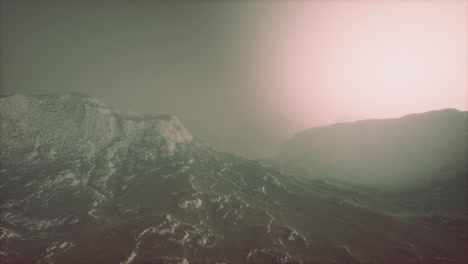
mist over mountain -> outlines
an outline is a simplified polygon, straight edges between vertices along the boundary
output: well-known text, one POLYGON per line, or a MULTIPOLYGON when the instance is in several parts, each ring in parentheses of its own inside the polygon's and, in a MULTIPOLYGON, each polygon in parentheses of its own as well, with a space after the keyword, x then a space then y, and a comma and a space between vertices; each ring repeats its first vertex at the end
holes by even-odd
POLYGON ((312 128, 297 134, 290 140, 284 144, 279 159, 293 164, 304 169, 304 173, 310 176, 331 177, 351 181, 378 183, 412 182, 426 178, 448 166, 466 168, 468 160, 468 113, 452 109, 446 109, 418 114, 411 114, 397 119, 366 120, 312 128))
POLYGON ((256 159, 273 159, 278 155, 281 145, 286 139, 291 138, 295 133, 300 132, 303 126, 299 122, 292 120, 280 115, 263 114, 253 111, 248 118, 244 117, 233 117, 228 120, 224 120, 217 122, 208 122, 188 120, 184 121, 185 126, 197 137, 207 141, 213 147, 220 151, 236 154, 247 158, 256 159))
POLYGON ((40 96, 14 95, 0 98, 1 127, 0 144, 0 196, 0 261, 4 263, 467 263, 468 234, 466 207, 466 179, 462 136, 466 134, 466 115, 453 109, 407 117, 397 120, 366 121, 312 129, 297 135, 285 148, 280 161, 262 162, 218 151, 193 136, 175 117, 167 115, 146 116, 104 105, 94 98, 78 94, 53 94, 40 96), (410 175, 423 167, 432 173, 419 173, 418 184, 387 188, 383 185, 367 185, 372 172, 382 170, 375 176, 379 181, 390 173, 410 175), (376 135, 381 137, 382 149, 370 143, 376 141, 376 135), (351 167, 349 181, 340 171, 351 167), (422 161, 405 163, 408 158, 422 161), (360 177, 360 171, 369 172, 360 177), (389 159, 387 163, 377 157, 389 159), (356 158, 356 148, 361 150, 356 158))

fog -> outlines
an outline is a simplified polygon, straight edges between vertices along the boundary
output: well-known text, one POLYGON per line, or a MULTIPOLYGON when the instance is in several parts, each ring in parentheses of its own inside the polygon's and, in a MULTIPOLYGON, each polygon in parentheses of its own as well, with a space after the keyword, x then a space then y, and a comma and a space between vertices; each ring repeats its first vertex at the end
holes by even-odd
POLYGON ((416 1, 328 1, 302 0, 286 1, 21 1, 0 1, 0 263, 326 263, 444 263, 457 264, 468 263, 468 1, 416 1))
POLYGON ((174 2, 158 1, 109 2, 75 1, 70 2, 48 1, 3 1, 1 11, 1 94, 40 94, 62 92, 78 92, 88 94, 110 105, 145 114, 166 113, 176 115, 193 134, 224 150, 252 157, 268 157, 274 154, 279 142, 306 128, 359 119, 398 117, 406 114, 445 108, 467 109, 467 2, 459 1, 404 2, 390 1, 376 4, 369 1, 346 3, 342 1, 294 1, 290 3, 271 2, 221 1, 174 2))

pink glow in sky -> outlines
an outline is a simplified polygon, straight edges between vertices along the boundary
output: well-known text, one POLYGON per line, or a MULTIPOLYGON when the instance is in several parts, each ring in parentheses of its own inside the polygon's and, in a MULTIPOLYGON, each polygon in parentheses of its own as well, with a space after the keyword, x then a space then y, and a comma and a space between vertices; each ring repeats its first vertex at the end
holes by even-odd
POLYGON ((271 3, 271 11, 263 26, 259 39, 258 61, 261 95, 269 105, 288 117, 293 118, 307 125, 319 125, 370 118, 384 118, 397 117, 407 114, 446 108, 468 109, 468 1, 281 1, 271 3))

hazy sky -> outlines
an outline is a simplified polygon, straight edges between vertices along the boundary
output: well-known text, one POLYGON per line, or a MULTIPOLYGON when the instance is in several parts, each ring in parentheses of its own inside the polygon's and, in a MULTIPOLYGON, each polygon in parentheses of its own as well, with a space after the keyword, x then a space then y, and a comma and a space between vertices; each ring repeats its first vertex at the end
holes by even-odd
POLYGON ((398 117, 410 113, 446 108, 468 109, 468 1, 293 1, 294 3, 277 3, 263 29, 263 41, 259 41, 258 48, 269 62, 259 64, 258 70, 262 79, 263 93, 271 96, 270 103, 289 116, 295 116, 306 122, 326 123, 368 118, 398 117))
POLYGON ((277 1, 195 1, 170 2, 156 1, 1 1, 1 94, 19 93, 38 94, 57 92, 80 92, 92 95, 111 105, 127 108, 142 113, 168 113, 176 115, 182 120, 227 124, 234 120, 251 120, 263 116, 281 115, 308 126, 367 118, 397 117, 406 114, 450 107, 468 110, 468 1, 288 1, 284 3, 277 1))
POLYGON ((19 93, 38 94, 57 92, 80 92, 90 94, 108 104, 133 110, 142 113, 168 113, 176 115, 183 119, 214 119, 218 115, 226 115, 240 105, 243 95, 247 95, 246 88, 240 75, 242 70, 240 57, 243 49, 241 42, 248 37, 242 35, 249 30, 243 25, 245 11, 234 2, 217 3, 212 1, 200 2, 126 1, 2 1, 1 18, 1 64, 2 68, 1 94, 19 93))

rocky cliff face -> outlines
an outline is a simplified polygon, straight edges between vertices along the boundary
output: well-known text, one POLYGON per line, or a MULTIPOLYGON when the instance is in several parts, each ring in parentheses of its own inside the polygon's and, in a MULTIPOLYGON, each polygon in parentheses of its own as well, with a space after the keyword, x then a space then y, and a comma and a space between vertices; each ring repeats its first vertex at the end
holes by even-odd
POLYGON ((0 105, 2 128, 1 138, 0 191, 0 259, 2 263, 443 263, 466 263, 466 215, 460 212, 434 211, 419 206, 419 200, 414 201, 417 210, 396 201, 398 194, 382 192, 377 188, 337 181, 300 178, 278 168, 269 167, 259 162, 215 151, 204 143, 192 138, 190 134, 173 116, 144 116, 106 106, 89 97, 71 94, 42 96, 15 95, 1 98, 0 105))
POLYGON ((38 96, 16 95, 1 98, 0 108, 2 123, 1 137, 2 147, 1 157, 3 162, 11 163, 28 161, 33 163, 37 161, 42 162, 71 157, 92 159, 105 152, 109 155, 113 155, 121 150, 136 148, 144 159, 155 159, 160 156, 170 155, 174 150, 177 144, 192 141, 192 136, 181 124, 176 117, 167 115, 155 116, 143 116, 104 105, 94 98, 82 95, 72 94, 59 94, 50 96, 38 96))

